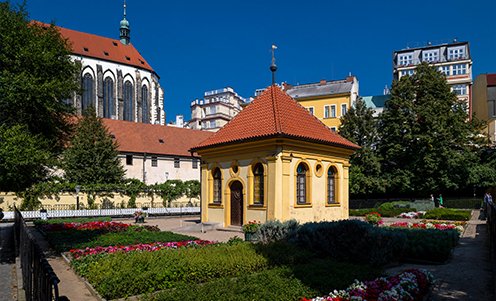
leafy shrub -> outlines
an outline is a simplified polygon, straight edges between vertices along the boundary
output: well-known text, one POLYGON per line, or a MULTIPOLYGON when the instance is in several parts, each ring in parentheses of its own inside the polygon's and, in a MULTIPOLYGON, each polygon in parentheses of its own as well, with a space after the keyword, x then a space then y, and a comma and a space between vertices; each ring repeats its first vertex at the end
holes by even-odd
POLYGON ((393 202, 389 202, 381 204, 378 208, 378 209, 385 210, 389 210, 397 208, 411 208, 410 203, 412 202, 404 201, 397 201, 393 202))
POLYGON ((306 263, 314 259, 316 254, 311 250, 306 249, 290 243, 286 241, 276 241, 266 244, 259 244, 253 245, 257 252, 266 258, 271 266, 288 265, 292 265, 306 263))
POLYGON ((404 245, 405 237, 382 228, 375 227, 365 222, 354 220, 343 220, 345 221, 333 222, 307 223, 301 226, 298 230, 294 239, 297 245, 310 249, 322 256, 330 257, 339 260, 377 265, 382 265, 392 261, 396 260, 404 245))
POLYGON ((444 200, 444 206, 449 208, 464 209, 480 209, 481 207, 482 199, 448 199, 444 200))
POLYGON ((352 216, 364 216, 369 213, 377 211, 377 209, 373 208, 367 208, 363 209, 350 209, 349 211, 349 215, 352 216))
POLYGON ((407 236, 406 245, 403 251, 403 261, 426 261, 443 262, 450 258, 452 248, 453 249, 457 244, 459 239, 459 233, 455 230, 442 230, 444 231, 433 229, 417 229, 395 228, 390 231, 402 233, 407 236))
POLYGON ((372 212, 366 215, 365 216, 365 220, 370 224, 374 225, 378 225, 382 223, 382 218, 380 214, 376 212, 372 212))
POLYGON ((469 220, 471 216, 471 211, 467 210, 456 209, 444 208, 437 208, 427 211, 423 218, 428 219, 446 220, 465 221, 469 220))
MULTIPOLYGON (((388 206, 384 207, 386 208, 377 208, 355 209, 350 209, 349 213, 351 217, 352 216, 364 216, 373 212, 378 212, 381 216, 386 217, 395 217, 401 214, 401 213, 408 212, 416 211, 416 209, 414 208, 392 208, 388 206)), ((389 203, 384 203, 387 204, 389 203)))
POLYGON ((264 257, 256 253, 254 248, 249 244, 238 244, 232 245, 222 244, 224 245, 208 246, 196 249, 173 249, 150 252, 139 252, 107 254, 102 256, 98 255, 85 257, 80 260, 72 261, 72 265, 79 274, 87 279, 104 298, 113 299, 176 287, 178 283, 202 283, 224 277, 238 277, 268 268, 268 262, 264 257))
POLYGON ((266 222, 260 226, 256 234, 258 238, 261 243, 268 243, 287 239, 294 234, 297 230, 299 226, 298 222, 294 219, 283 222, 276 220, 271 220, 266 222))
POLYGON ((81 217, 83 218, 59 218, 49 219, 45 220, 39 219, 34 220, 33 222, 36 226, 50 224, 72 223, 82 223, 100 221, 112 221, 111 217, 103 217, 87 218, 81 217))

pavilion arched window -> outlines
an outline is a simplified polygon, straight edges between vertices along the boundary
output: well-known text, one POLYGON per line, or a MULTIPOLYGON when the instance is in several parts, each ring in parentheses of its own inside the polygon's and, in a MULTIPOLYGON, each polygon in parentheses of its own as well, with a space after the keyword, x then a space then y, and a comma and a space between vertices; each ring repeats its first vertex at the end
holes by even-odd
POLYGON ((335 168, 331 167, 328 169, 327 178, 327 203, 329 204, 333 204, 337 203, 336 198, 336 173, 335 168))
POLYGON ((219 168, 216 168, 213 172, 213 203, 215 203, 220 204, 221 202, 222 182, 221 172, 219 168))
POLYGON ((123 119, 127 121, 134 121, 133 118, 133 107, 134 99, 133 94, 134 96, 133 89, 133 85, 130 81, 126 81, 124 84, 123 95, 124 100, 123 111, 123 119))
POLYGON ((305 163, 301 163, 297 166, 297 170, 296 185, 297 185, 296 190, 297 204, 301 205, 307 203, 307 178, 308 168, 305 163))
POLYGON ((106 118, 111 118, 113 114, 114 110, 114 83, 112 79, 113 78, 108 77, 104 80, 103 99, 103 117, 106 118))
POLYGON ((84 112, 91 106, 92 106, 94 99, 94 81, 92 75, 88 73, 86 73, 83 77, 82 85, 83 87, 82 101, 81 106, 82 112, 84 112))
POLYGON ((142 90, 142 122, 145 123, 149 123, 149 114, 148 95, 148 89, 146 85, 143 85, 142 90))
POLYGON ((264 169, 262 164, 261 163, 257 163, 253 168, 253 177, 254 175, 253 182, 253 204, 259 205, 263 205, 264 203, 264 169))

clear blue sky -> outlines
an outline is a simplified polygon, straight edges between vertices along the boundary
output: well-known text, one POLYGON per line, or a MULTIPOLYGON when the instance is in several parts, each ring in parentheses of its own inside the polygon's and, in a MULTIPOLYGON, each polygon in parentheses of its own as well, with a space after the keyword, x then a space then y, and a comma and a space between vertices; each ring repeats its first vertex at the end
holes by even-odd
MULTIPOLYGON (((392 52, 407 47, 422 46, 429 42, 449 42, 454 38, 470 42, 474 79, 480 73, 496 73, 496 0, 408 1, 372 1, 366 0, 344 1, 299 1, 259 0, 241 1, 191 0, 185 1, 127 0, 127 17, 131 27, 131 41, 158 74, 165 93, 165 108, 168 122, 175 119, 175 114, 183 114, 186 120, 190 119, 190 101, 202 97, 205 91, 231 86, 244 98, 253 95, 255 89, 270 86, 271 76, 269 71, 271 43, 278 45, 276 56, 278 68, 277 82, 285 81, 291 84, 317 82, 322 79, 342 79, 350 72, 359 78, 361 95, 380 95, 385 85, 392 85, 392 52)), ((119 39, 119 22, 122 18, 122 0, 87 0, 83 1, 51 0, 28 0, 27 7, 30 18, 76 30, 119 39)))

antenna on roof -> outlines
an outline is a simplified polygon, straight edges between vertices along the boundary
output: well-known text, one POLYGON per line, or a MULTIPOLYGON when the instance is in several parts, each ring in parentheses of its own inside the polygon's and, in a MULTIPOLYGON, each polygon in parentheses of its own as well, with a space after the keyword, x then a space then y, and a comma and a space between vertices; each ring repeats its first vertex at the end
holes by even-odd
POLYGON ((277 67, 275 63, 275 49, 277 49, 277 47, 274 43, 271 48, 272 56, 272 61, 270 66, 270 70, 272 73, 272 85, 275 85, 275 72, 277 71, 277 67))

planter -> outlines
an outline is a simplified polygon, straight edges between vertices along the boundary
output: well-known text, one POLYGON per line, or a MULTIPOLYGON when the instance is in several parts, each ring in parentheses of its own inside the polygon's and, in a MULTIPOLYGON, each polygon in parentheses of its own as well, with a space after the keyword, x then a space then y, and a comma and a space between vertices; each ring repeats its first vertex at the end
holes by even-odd
POLYGON ((244 233, 245 241, 248 241, 253 242, 258 241, 258 235, 257 237, 256 233, 246 232, 244 233))

